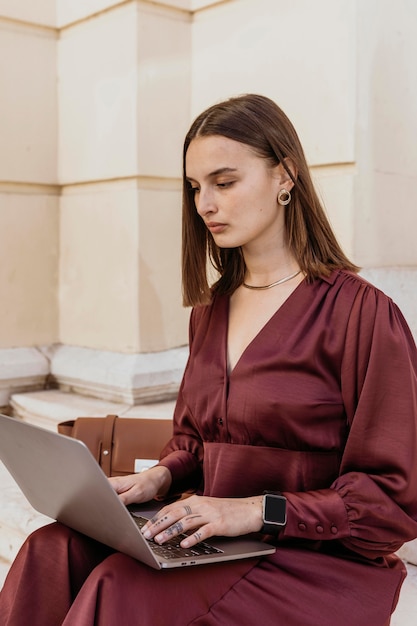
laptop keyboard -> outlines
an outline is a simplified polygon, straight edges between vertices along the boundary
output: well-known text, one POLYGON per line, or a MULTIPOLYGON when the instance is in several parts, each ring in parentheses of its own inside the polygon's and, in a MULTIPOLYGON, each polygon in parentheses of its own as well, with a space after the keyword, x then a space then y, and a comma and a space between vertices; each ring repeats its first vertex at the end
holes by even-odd
MULTIPOLYGON (((181 547, 179 544, 187 535, 183 533, 170 539, 162 545, 155 543, 153 539, 147 540, 150 547, 156 555, 165 559, 184 558, 190 558, 203 555, 219 554, 223 551, 205 542, 201 542, 191 548, 186 549, 181 547)), ((139 516, 132 515, 135 522, 140 529, 149 521, 147 519, 139 516)))

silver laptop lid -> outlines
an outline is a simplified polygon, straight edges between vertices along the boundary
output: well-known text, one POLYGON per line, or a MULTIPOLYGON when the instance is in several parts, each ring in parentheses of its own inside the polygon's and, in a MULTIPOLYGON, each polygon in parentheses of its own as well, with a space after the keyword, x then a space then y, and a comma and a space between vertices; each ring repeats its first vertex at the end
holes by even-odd
POLYGON ((122 552, 129 554, 154 567, 159 566, 146 541, 141 535, 133 519, 113 489, 99 466, 84 443, 78 440, 29 424, 18 419, 0 415, 0 457, 32 506, 38 511, 122 552))
MULTIPOLYGON (((127 554, 155 568, 176 567, 252 557, 273 553, 275 547, 249 537, 233 538, 214 538, 208 542, 219 548, 220 553, 188 558, 164 559, 155 555, 152 551, 147 540, 143 537, 131 514, 121 501, 95 459, 83 442, 0 414, 0 457, 32 506, 40 512, 119 551, 127 554)), ((152 502, 134 506, 135 514, 139 512, 149 519, 163 504, 152 502)))

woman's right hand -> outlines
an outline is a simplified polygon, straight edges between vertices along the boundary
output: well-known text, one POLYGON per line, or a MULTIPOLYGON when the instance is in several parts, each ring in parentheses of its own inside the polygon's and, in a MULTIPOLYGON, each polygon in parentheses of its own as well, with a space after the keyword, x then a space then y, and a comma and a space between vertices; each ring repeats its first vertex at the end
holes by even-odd
POLYGON ((172 479, 170 471, 165 466, 156 466, 140 473, 117 477, 110 477, 109 481, 121 500, 125 505, 146 502, 156 497, 164 497, 168 492, 171 485, 172 479))

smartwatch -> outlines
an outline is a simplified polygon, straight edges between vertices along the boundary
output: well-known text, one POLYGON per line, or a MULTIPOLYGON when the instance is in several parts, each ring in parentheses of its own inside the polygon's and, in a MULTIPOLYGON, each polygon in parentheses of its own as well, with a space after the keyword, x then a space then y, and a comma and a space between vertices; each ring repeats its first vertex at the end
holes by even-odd
POLYGON ((262 533, 267 534, 276 535, 286 524, 287 519, 286 510, 287 499, 279 492, 265 492, 263 502, 263 526, 261 530, 262 533))

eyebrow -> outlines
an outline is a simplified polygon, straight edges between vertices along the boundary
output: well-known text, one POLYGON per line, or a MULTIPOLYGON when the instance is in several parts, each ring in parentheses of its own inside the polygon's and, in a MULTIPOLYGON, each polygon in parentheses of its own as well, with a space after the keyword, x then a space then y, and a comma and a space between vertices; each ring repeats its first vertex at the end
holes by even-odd
MULTIPOLYGON (((219 175, 223 174, 232 173, 236 172, 238 170, 236 168, 226 167, 222 167, 212 172, 207 175, 207 178, 212 178, 219 175)), ((197 182, 196 180, 191 177, 186 176, 186 180, 189 181, 197 182)))

